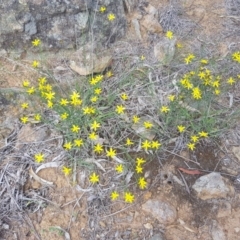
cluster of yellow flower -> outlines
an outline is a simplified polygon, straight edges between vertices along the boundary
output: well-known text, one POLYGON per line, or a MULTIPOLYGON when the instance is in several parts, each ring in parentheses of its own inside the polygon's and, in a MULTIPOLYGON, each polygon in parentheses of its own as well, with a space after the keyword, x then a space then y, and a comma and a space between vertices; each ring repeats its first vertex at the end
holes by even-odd
MULTIPOLYGON (((55 87, 48 83, 45 77, 38 78, 38 86, 32 86, 28 80, 23 80, 23 86, 28 94, 31 95, 35 93, 41 97, 48 108, 53 109, 58 113, 60 118, 59 123, 60 128, 67 136, 63 145, 65 150, 70 151, 79 149, 90 149, 93 154, 99 155, 113 159, 117 159, 118 150, 108 145, 104 145, 100 140, 101 133, 106 117, 101 117, 107 114, 103 114, 99 105, 104 101, 103 94, 106 90, 101 86, 105 79, 114 75, 110 70, 105 76, 101 74, 93 76, 88 81, 89 85, 84 93, 74 90, 66 97, 63 98, 59 96, 57 91, 54 91, 55 87)), ((216 95, 220 95, 220 88, 223 84, 221 76, 215 76, 207 66, 209 60, 205 59, 199 60, 200 66, 196 71, 192 71, 185 73, 179 81, 179 92, 175 94, 171 94, 167 97, 169 103, 161 106, 159 110, 162 118, 174 114, 172 106, 176 106, 186 98, 198 103, 209 93, 216 95)), ((183 120, 181 120, 174 125, 177 133, 189 135, 189 140, 186 147, 190 150, 194 150, 197 144, 201 138, 206 138, 210 133, 206 131, 205 127, 198 128, 198 130, 190 130, 183 120)), ((120 103, 111 108, 111 116, 114 111, 116 116, 121 115, 128 114, 127 104, 130 97, 126 92, 120 92, 118 96, 120 103)), ((137 176, 137 183, 140 189, 147 189, 147 181, 143 176, 145 159, 138 157, 135 161, 135 172, 137 176)), ((157 150, 161 147, 161 143, 157 140, 139 139, 142 151, 157 150)), ((152 131, 157 130, 157 126, 155 126, 154 122, 145 120, 141 125, 147 130, 152 131)), ((100 177, 95 171, 89 175, 89 181, 93 184, 100 182, 100 177)), ((124 193, 124 201, 131 204, 134 200, 134 195, 128 191, 124 193)), ((124 146, 128 149, 134 147, 135 143, 134 138, 127 137, 124 146)), ((115 165, 115 170, 119 175, 124 172, 127 165, 122 163, 115 165)), ((44 161, 44 153, 38 153, 34 155, 35 162, 40 163, 44 161)), ((190 53, 184 60, 186 64, 190 64, 196 57, 190 53)), ((66 176, 70 175, 72 171, 71 167, 63 166, 62 171, 66 176)), ((136 124, 140 124, 140 117, 137 115, 132 115, 132 123, 136 124)), ((118 191, 113 191, 109 197, 113 200, 118 199, 119 195, 118 191)), ((235 78, 231 77, 225 81, 225 84, 232 85, 236 82, 235 78)), ((237 52, 232 55, 233 60, 239 62, 240 56, 240 52, 237 52)), ((20 107, 26 112, 29 108, 29 103, 23 102, 20 107)), ((20 118, 22 123, 30 122, 26 114, 20 118)), ((31 43, 35 47, 39 46, 41 42, 38 38, 31 43)), ((41 121, 42 117, 38 112, 34 116, 35 121, 41 121)), ((174 34, 169 30, 165 36, 171 40, 174 34)), ((115 20, 115 14, 108 14, 109 21, 115 20)), ((99 11, 104 14, 106 7, 102 6, 99 11)), ((144 56, 142 56, 141 60, 144 60, 144 56)), ((35 67, 40 65, 35 63, 35 67)))
MULTIPOLYGON (((108 20, 110 21, 114 21, 116 17, 115 16, 113 13, 109 13, 107 16, 108 20)), ((101 6, 99 10, 101 13, 105 13, 107 9, 105 6, 101 6)))

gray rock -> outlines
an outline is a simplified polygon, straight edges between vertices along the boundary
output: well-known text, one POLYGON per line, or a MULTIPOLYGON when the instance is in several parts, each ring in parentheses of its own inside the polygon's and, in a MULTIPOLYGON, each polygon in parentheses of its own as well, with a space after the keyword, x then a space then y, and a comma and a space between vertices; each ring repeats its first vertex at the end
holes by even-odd
MULTIPOLYGON (((103 0, 99 1, 91 0, 73 0, 69 1, 49 0, 27 0, 13 1, 1 1, 0 16, 0 48, 9 49, 25 48, 31 45, 30 39, 39 38, 42 40, 43 45, 42 49, 60 48, 65 49, 73 48, 84 45, 90 41, 95 41, 102 46, 105 46, 124 36, 126 31, 126 18, 124 10, 123 0, 116 1, 114 0, 103 0), (99 13, 99 6, 104 5, 108 8, 105 13, 99 13), (115 14, 116 18, 114 21, 109 21, 107 17, 109 13, 115 14), (94 34, 89 34, 90 29, 94 34)), ((130 1, 130 5, 134 4, 134 1, 130 1)))
POLYGON ((167 224, 171 224, 175 221, 177 217, 177 213, 175 207, 174 207, 167 202, 161 200, 155 199, 150 199, 142 205, 142 209, 148 213, 149 213, 161 223, 166 225, 167 224))
POLYGON ((30 36, 31 36, 37 33, 37 28, 35 20, 32 18, 31 18, 29 22, 25 24, 24 28, 24 32, 30 36))
POLYGON ((219 198, 225 198, 229 196, 233 195, 234 191, 233 187, 230 184, 227 179, 221 176, 220 173, 213 172, 209 174, 208 174, 197 179, 193 186, 192 187, 197 194, 197 196, 203 200, 219 198))
POLYGON ((83 30, 81 29, 85 29, 87 28, 87 24, 89 15, 88 12, 82 12, 84 13, 79 13, 75 15, 76 25, 77 28, 83 30))
POLYGON ((212 238, 214 240, 226 240, 226 237, 223 230, 219 225, 217 221, 213 220, 211 228, 211 232, 212 238))
POLYGON ((161 62, 165 64, 169 64, 172 60, 174 56, 175 52, 175 50, 176 38, 171 39, 165 38, 164 39, 156 44, 155 43, 154 50, 154 54, 157 59, 161 62))
POLYGON ((23 30, 23 25, 18 22, 15 16, 15 15, 14 11, 9 11, 5 13, 0 11, 1 15, 0 28, 0 37, 3 34, 14 34, 16 32, 22 32, 23 30))
POLYGON ((164 239, 161 233, 157 233, 159 234, 156 234, 149 239, 150 240, 164 240, 164 239))

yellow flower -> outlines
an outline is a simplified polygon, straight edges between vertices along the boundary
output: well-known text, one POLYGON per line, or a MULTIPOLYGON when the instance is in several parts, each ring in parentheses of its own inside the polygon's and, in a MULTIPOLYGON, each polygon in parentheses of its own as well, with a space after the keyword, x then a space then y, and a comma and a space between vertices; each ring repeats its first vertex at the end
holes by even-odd
POLYGON ((60 104, 60 105, 65 106, 70 102, 66 99, 62 98, 61 97, 60 104))
POLYGON ((72 147, 72 143, 70 142, 66 142, 63 146, 66 150, 70 150, 72 147))
POLYGON ((53 102, 49 100, 48 99, 47 106, 48 108, 52 108, 53 106, 53 102))
POLYGON ((70 174, 72 170, 71 168, 63 166, 62 171, 65 175, 66 176, 70 175, 70 174))
POLYGON ((227 81, 228 84, 232 85, 236 82, 234 78, 230 77, 227 81))
POLYGON ((155 149, 159 149, 160 145, 161 147, 161 142, 160 144, 156 139, 156 141, 152 141, 151 144, 151 148, 155 149))
POLYGON ((75 99, 79 99, 80 98, 80 94, 77 92, 75 91, 74 90, 70 96, 71 101, 72 100, 75 99))
POLYGON ((217 80, 212 82, 212 86, 218 88, 220 84, 219 81, 220 80, 217 80))
POLYGON ((97 96, 93 96, 93 98, 92 96, 90 100, 92 103, 97 102, 98 98, 97 96))
POLYGON ((184 132, 185 130, 185 126, 181 125, 178 125, 177 128, 180 133, 184 132))
POLYGON ((139 58, 143 61, 145 60, 145 56, 143 55, 139 58))
POLYGON ((134 195, 132 193, 128 192, 127 191, 124 195, 124 199, 126 203, 130 203, 134 202, 134 195))
POLYGON ((90 138, 88 139, 95 140, 96 140, 98 136, 95 132, 91 132, 88 137, 90 138))
POLYGON ((139 165, 137 165, 135 170, 136 170, 137 173, 140 174, 138 173, 143 173, 143 168, 139 165))
POLYGON ((94 91, 94 93, 98 95, 101 94, 102 90, 101 88, 96 88, 94 91))
POLYGON ((44 161, 44 154, 40 153, 38 153, 34 155, 34 158, 37 163, 40 163, 44 161))
POLYGON ((137 166, 141 166, 142 164, 146 162, 147 161, 142 158, 137 158, 136 161, 137 166))
POLYGON ((75 133, 79 132, 80 128, 80 127, 76 125, 72 125, 71 131, 74 133, 75 131, 75 133))
POLYGON ((192 150, 192 152, 195 148, 195 143, 188 143, 187 145, 188 149, 192 150))
POLYGON ((160 110, 162 113, 167 113, 171 110, 166 106, 162 106, 160 110))
POLYGON ((81 105, 82 101, 83 100, 77 99, 73 99, 70 101, 70 105, 71 104, 74 106, 81 105))
POLYGON ((198 133, 200 137, 208 137, 208 133, 203 131, 202 131, 198 133))
POLYGON ((34 60, 32 63, 32 67, 37 68, 38 68, 40 63, 38 62, 40 61, 34 60))
POLYGON ((126 141, 125 145, 130 146, 134 144, 128 137, 126 140, 126 141))
POLYGON ((126 93, 122 93, 121 96, 122 99, 126 101, 127 99, 128 101, 128 95, 126 93))
POLYGON ((52 90, 52 86, 50 84, 46 84, 48 85, 44 85, 46 86, 44 87, 47 92, 51 92, 52 90))
POLYGON ((24 88, 25 87, 29 87, 30 86, 30 82, 28 80, 24 80, 22 84, 24 88))
POLYGON ((35 88, 33 87, 29 87, 31 88, 28 88, 26 92, 30 95, 34 93, 35 92, 35 88))
POLYGON ((38 79, 40 85, 43 85, 47 82, 46 77, 42 77, 38 79))
POLYGON ((77 92, 75 91, 74 90, 70 96, 70 101, 71 99, 70 104, 72 104, 74 106, 81 105, 82 101, 80 98, 80 94, 77 92))
POLYGON ((102 81, 104 76, 101 74, 99 75, 98 75, 94 78, 98 81, 96 82, 101 82, 102 81))
POLYGON ((64 113, 60 115, 60 118, 63 120, 67 119, 69 115, 67 112, 64 112, 64 113))
POLYGON ((184 60, 186 64, 188 64, 192 62, 192 60, 196 57, 192 54, 189 54, 184 60))
POLYGON ((55 97, 55 92, 46 92, 45 95, 45 99, 50 100, 50 101, 54 99, 55 97))
POLYGON ((151 147, 151 142, 147 140, 145 140, 142 144, 142 146, 141 146, 143 149, 147 151, 149 147, 150 149, 151 147))
POLYGON ((166 36, 168 39, 172 39, 173 37, 173 32, 172 31, 168 31, 166 32, 166 36))
POLYGON ((87 115, 90 114, 88 115, 93 114, 95 113, 95 109, 92 107, 84 107, 83 110, 84 115, 87 115))
POLYGON ((97 143, 94 147, 94 152, 99 153, 97 154, 101 154, 103 151, 103 146, 102 145, 98 143, 98 145, 97 143))
POLYGON ((21 106, 24 110, 25 109, 29 108, 29 104, 25 102, 21 104, 21 106))
POLYGON ((21 122, 24 124, 26 124, 29 120, 27 116, 24 116, 20 118, 21 122))
POLYGON ((144 122, 144 126, 146 129, 150 129, 154 126, 153 125, 151 122, 147 121, 144 122))
POLYGON ((41 40, 40 39, 36 39, 32 41, 32 45, 35 47, 39 46, 41 44, 41 40))
POLYGON ((183 45, 181 43, 177 43, 177 48, 183 48, 183 45))
POLYGON ((101 6, 100 8, 100 12, 103 13, 106 11, 106 7, 105 6, 101 6))
POLYGON ((106 153, 107 158, 108 157, 111 157, 112 158, 116 156, 116 150, 113 150, 111 146, 109 150, 106 150, 107 155, 106 153))
POLYGON ((91 77, 90 84, 91 85, 95 85, 99 82, 98 81, 97 79, 93 77, 92 79, 91 77))
POLYGON ((110 196, 112 201, 116 200, 119 196, 118 192, 114 191, 110 194, 112 195, 110 196))
POLYGON ((219 89, 215 89, 214 92, 215 95, 219 95, 221 92, 219 89))
POLYGON ((39 114, 35 114, 34 116, 34 120, 39 121, 41 120, 41 115, 39 114))
POLYGON ((198 99, 197 100, 202 98, 201 94, 201 90, 197 87, 195 87, 196 88, 193 88, 192 92, 192 96, 194 99, 198 99))
POLYGON ((174 101, 175 97, 175 95, 169 95, 168 98, 171 102, 174 101))
POLYGON ((92 184, 98 183, 99 181, 99 177, 95 172, 91 174, 89 180, 92 184))
POLYGON ((193 135, 192 134, 191 139, 194 143, 198 142, 199 137, 197 135, 193 135))
POLYGON ((95 132, 99 127, 100 129, 100 123, 96 122, 96 120, 89 126, 91 126, 91 130, 92 128, 95 132))
POLYGON ((83 140, 81 139, 75 139, 74 142, 74 146, 79 147, 81 147, 83 144, 83 140))
POLYGON ((201 62, 200 63, 204 64, 208 64, 208 60, 207 59, 203 59, 199 61, 201 62))
POLYGON ((138 181, 139 188, 141 189, 145 189, 147 186, 147 182, 144 177, 140 177, 138 181))
POLYGON ((237 62, 240 63, 240 52, 239 51, 232 54, 232 59, 237 62))
POLYGON ((115 15, 113 13, 109 13, 111 14, 108 14, 108 20, 111 21, 115 20, 115 15))
POLYGON ((124 165, 120 164, 118 165, 117 165, 115 169, 117 172, 118 173, 122 173, 123 171, 123 166, 124 165))
POLYGON ((138 116, 134 115, 132 119, 132 120, 135 124, 139 122, 140 118, 138 116))
POLYGON ((108 78, 109 78, 113 76, 113 73, 110 69, 106 74, 108 78))
POLYGON ((116 109, 115 111, 119 114, 120 114, 124 113, 125 107, 122 105, 118 105, 117 104, 116 109))

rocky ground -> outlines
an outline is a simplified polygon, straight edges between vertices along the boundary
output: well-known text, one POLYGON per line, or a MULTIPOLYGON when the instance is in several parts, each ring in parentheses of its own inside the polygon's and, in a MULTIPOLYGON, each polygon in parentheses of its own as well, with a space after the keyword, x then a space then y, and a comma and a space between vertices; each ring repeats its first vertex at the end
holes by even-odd
MULTIPOLYGON (((10 205, 10 210, 16 214, 2 216, 0 224, 0 239, 49 239, 53 240, 58 239, 94 239, 126 239, 177 240, 195 239, 210 240, 236 240, 240 237, 240 123, 236 122, 235 126, 217 142, 207 142, 199 147, 193 154, 188 151, 173 151, 175 146, 169 146, 168 152, 158 156, 146 166, 150 188, 143 191, 136 191, 136 200, 134 204, 127 204, 122 201, 111 202, 103 193, 104 185, 89 189, 85 173, 82 169, 77 171, 75 184, 61 173, 59 167, 64 157, 61 135, 47 126, 29 124, 22 126, 18 121, 21 111, 16 103, 27 97, 21 93, 22 79, 31 79, 36 76, 37 72, 28 66, 34 57, 34 53, 27 54, 16 52, 9 55, 5 55, 1 58, 0 67, 1 80, 0 99, 0 137, 1 165, 0 182, 6 181, 7 185, 1 188, 1 195, 6 196, 1 201, 2 206, 10 205), (27 154, 37 148, 42 148, 49 150, 48 163, 34 169, 23 161, 18 162, 19 156, 28 158, 27 154)), ((178 42, 184 42, 187 51, 196 49, 206 43, 209 54, 218 53, 221 60, 233 47, 239 50, 239 19, 235 1, 228 1, 216 0, 212 2, 187 0, 180 3, 164 1, 151 0, 148 4, 142 3, 128 15, 128 31, 124 39, 116 42, 112 47, 113 66, 121 65, 120 69, 124 67, 123 56, 131 58, 133 62, 141 55, 146 56, 146 65, 163 60, 165 52, 166 40, 164 40, 164 31, 170 29, 176 34, 178 42)), ((52 71, 55 78, 60 82, 66 80, 73 81, 76 73, 72 71, 64 60, 73 54, 70 50, 54 54, 50 52, 45 57, 47 61, 46 67, 52 71)), ((235 99, 235 104, 239 104, 238 99, 239 95, 235 99)), ((173 45, 173 56, 175 51, 175 45, 173 45)))

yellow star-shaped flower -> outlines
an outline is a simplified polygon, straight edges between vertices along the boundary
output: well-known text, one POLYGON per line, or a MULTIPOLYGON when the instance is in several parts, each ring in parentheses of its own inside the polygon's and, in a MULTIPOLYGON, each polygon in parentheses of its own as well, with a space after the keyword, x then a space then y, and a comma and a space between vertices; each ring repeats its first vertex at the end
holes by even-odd
POLYGON ((37 163, 40 163, 44 161, 44 154, 40 153, 38 153, 34 155, 34 158, 37 163))
POLYGON ((116 150, 112 149, 112 148, 111 146, 109 150, 106 150, 107 155, 106 153, 106 155, 107 157, 111 157, 112 158, 116 156, 116 150))
POLYGON ((111 196, 110 196, 112 201, 116 200, 119 196, 119 193, 115 191, 114 190, 111 194, 111 196))
POLYGON ((126 203, 130 203, 134 202, 134 195, 132 193, 128 192, 127 191, 124 195, 124 199, 126 203))
POLYGON ((95 172, 91 174, 89 178, 89 181, 93 184, 100 182, 99 181, 99 177, 95 172))

